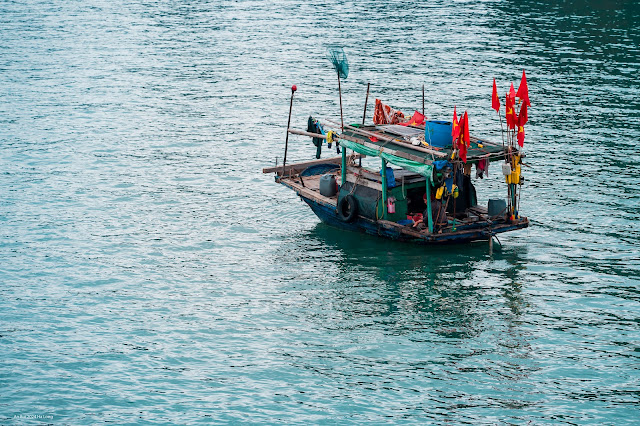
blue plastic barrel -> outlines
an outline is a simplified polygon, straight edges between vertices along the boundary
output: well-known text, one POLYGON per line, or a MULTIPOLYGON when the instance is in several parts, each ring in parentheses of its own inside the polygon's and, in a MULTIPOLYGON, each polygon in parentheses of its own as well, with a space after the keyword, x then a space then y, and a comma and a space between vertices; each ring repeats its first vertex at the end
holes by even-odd
POLYGON ((507 205, 506 200, 502 199, 488 199, 488 215, 491 217, 497 216, 506 213, 507 205))
POLYGON ((425 141, 430 145, 436 147, 445 147, 452 144, 452 139, 451 135, 452 129, 452 123, 445 121, 426 121, 425 126, 425 141))

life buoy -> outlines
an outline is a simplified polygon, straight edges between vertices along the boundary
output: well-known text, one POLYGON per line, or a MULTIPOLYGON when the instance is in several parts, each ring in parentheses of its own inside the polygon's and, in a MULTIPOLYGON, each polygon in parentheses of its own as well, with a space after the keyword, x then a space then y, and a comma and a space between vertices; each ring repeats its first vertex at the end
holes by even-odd
POLYGON ((341 220, 345 222, 351 222, 355 220, 357 216, 357 212, 358 208, 357 201, 353 195, 348 195, 343 197, 338 204, 338 214, 341 220))

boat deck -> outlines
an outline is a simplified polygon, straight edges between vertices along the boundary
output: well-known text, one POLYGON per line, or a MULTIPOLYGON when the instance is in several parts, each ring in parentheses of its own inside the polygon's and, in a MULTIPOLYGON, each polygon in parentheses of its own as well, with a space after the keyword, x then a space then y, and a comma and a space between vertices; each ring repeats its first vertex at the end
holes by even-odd
MULTIPOLYGON (((338 194, 330 197, 325 196, 320 193, 320 175, 304 176, 295 175, 278 178, 280 183, 292 189, 303 199, 310 200, 329 208, 337 209, 338 194)), ((491 220, 485 207, 477 205, 467 209, 463 214, 454 218, 451 214, 447 214, 448 225, 440 229, 437 233, 458 233, 468 228, 474 228, 491 225, 497 222, 491 220)), ((376 189, 381 185, 378 175, 357 166, 350 166, 347 181, 353 181, 358 180, 358 184, 376 189)), ((375 221, 371 219, 360 217, 361 219, 379 223, 398 230, 403 233, 416 237, 430 235, 427 229, 418 230, 409 225, 405 225, 385 220, 375 221)), ((413 174, 407 173, 407 177, 424 178, 413 174)), ((336 172, 336 180, 340 180, 340 173, 336 172)))
MULTIPOLYGON (((415 146, 409 141, 412 129, 417 134, 424 134, 424 126, 398 126, 386 125, 384 126, 368 126, 350 129, 346 129, 341 137, 354 142, 377 148, 393 148, 395 154, 415 161, 420 161, 428 164, 435 160, 444 159, 451 153, 451 146, 443 147, 427 146, 415 146)), ((471 136, 470 143, 467 153, 467 162, 472 164, 483 159, 491 161, 504 160, 506 154, 505 147, 501 144, 471 136)))

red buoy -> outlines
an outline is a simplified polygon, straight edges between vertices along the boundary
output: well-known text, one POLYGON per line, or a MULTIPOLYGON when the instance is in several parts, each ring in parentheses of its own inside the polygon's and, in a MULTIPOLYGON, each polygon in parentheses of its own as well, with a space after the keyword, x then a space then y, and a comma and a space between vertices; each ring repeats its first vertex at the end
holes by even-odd
POLYGON ((297 90, 297 86, 295 85, 294 84, 291 88, 292 92, 295 92, 297 90))

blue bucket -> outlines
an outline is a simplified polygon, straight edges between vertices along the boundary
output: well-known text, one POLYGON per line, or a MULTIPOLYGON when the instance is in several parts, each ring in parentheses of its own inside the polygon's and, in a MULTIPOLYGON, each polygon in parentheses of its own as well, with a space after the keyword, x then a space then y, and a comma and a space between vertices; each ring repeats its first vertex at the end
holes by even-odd
POLYGON ((451 131, 452 133, 452 123, 445 121, 426 121, 425 126, 425 141, 430 145, 436 147, 443 147, 450 146, 452 143, 451 131))

